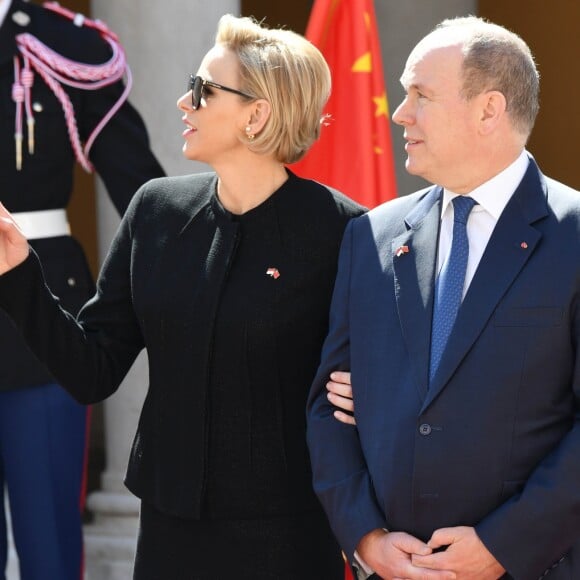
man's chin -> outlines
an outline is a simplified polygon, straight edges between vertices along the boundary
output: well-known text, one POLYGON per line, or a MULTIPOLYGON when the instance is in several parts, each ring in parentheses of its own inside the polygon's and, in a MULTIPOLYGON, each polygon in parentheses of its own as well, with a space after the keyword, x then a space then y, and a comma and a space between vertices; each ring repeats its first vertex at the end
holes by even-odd
POLYGON ((417 176, 422 177, 423 172, 418 164, 407 158, 405 165, 406 170, 409 174, 417 176))

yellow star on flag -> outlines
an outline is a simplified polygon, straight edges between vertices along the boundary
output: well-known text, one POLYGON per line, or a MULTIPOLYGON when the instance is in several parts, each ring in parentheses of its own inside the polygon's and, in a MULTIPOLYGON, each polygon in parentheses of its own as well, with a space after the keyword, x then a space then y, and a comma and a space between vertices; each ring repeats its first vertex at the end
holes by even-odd
POLYGON ((386 92, 382 92, 384 93, 379 97, 373 97, 372 101, 376 104, 375 117, 379 117, 383 115, 388 118, 388 105, 387 101, 386 92))
POLYGON ((372 66, 371 53, 367 52, 358 58, 352 66, 352 72, 363 73, 368 73, 372 71, 372 66))

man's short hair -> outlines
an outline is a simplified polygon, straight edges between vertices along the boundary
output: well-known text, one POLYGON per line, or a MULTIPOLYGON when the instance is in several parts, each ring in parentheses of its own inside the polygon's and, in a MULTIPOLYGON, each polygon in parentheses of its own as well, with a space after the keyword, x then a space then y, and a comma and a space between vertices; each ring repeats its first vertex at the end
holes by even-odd
POLYGON ((434 33, 452 31, 459 34, 464 59, 462 67, 463 82, 462 95, 468 100, 488 90, 500 91, 506 99, 508 113, 515 129, 527 137, 532 131, 539 108, 539 76, 533 56, 527 44, 516 34, 503 27, 474 16, 469 16, 444 20, 435 29, 434 33))

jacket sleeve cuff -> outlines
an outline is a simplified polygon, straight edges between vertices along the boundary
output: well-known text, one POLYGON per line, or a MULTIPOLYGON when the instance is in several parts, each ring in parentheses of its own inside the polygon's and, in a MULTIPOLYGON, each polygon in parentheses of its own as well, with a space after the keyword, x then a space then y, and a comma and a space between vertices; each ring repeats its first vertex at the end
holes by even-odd
POLYGON ((17 321, 28 311, 28 302, 33 292, 30 289, 38 284, 44 285, 44 280, 39 260, 33 249, 31 247, 28 257, 20 264, 4 274, 0 276, 0 307, 11 317, 17 321))

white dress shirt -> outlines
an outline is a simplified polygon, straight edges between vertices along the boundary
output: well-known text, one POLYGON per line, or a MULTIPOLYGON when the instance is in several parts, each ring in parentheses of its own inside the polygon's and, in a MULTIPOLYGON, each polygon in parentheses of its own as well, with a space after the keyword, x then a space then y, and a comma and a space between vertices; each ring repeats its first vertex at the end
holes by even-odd
MULTIPOLYGON (((503 171, 467 194, 477 202, 469 215, 467 223, 467 233, 469 245, 469 254, 463 292, 464 297, 470 284, 494 229, 504 209, 520 183, 528 167, 529 159, 524 149, 517 159, 503 171)), ((445 189, 443 194, 438 254, 437 276, 441 272, 442 268, 450 253, 452 240, 454 209, 451 201, 457 194, 445 189)))

